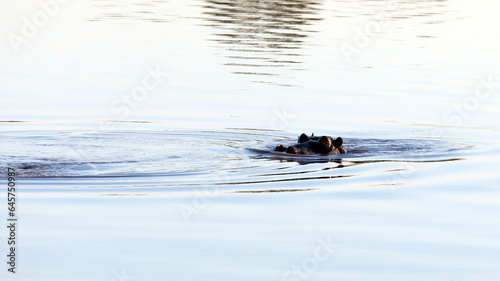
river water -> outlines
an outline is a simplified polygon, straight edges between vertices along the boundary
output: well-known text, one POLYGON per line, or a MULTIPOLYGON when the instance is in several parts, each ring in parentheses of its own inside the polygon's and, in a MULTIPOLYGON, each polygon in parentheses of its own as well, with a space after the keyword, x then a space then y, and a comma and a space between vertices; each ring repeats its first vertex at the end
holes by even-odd
POLYGON ((141 0, 36 1, 0 2, 0 93, 4 104, 0 113, 0 170, 3 180, 1 216, 7 218, 7 168, 15 168, 17 192, 16 273, 7 272, 9 228, 0 227, 1 280, 18 280, 434 280, 439 281, 498 280, 500 256, 500 199, 499 180, 500 94, 498 1, 449 1, 219 1, 141 0), (348 154, 296 156, 271 153, 276 144, 293 144, 302 132, 343 137, 348 154))

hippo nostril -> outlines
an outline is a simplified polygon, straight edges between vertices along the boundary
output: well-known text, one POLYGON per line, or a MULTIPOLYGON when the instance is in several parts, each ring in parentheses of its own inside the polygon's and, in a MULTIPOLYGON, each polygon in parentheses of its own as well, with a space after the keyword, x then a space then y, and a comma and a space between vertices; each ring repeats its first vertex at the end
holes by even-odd
POLYGON ((289 146, 286 150, 287 153, 293 154, 297 154, 297 148, 293 146, 289 146))
POLYGON ((287 149, 282 145, 280 145, 276 147, 275 150, 276 151, 283 152, 287 149))

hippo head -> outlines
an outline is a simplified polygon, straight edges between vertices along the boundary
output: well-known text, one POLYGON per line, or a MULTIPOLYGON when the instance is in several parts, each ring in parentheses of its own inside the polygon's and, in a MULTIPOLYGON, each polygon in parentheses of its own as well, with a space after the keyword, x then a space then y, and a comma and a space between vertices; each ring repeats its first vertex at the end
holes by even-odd
POLYGON ((343 140, 340 136, 335 139, 329 136, 314 136, 314 132, 310 137, 304 133, 298 137, 297 144, 286 147, 287 146, 280 145, 275 148, 275 151, 284 152, 292 154, 344 154, 347 152, 343 146, 343 140))

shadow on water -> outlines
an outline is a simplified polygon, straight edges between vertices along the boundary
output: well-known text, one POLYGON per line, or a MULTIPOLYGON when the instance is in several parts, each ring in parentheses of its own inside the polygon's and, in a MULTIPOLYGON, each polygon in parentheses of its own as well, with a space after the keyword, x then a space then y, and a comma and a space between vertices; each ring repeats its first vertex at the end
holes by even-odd
POLYGON ((204 6, 206 25, 212 27, 214 31, 212 40, 218 43, 228 61, 224 64, 232 68, 232 73, 247 76, 253 82, 284 86, 298 86, 280 82, 275 78, 294 78, 283 74, 282 69, 293 70, 300 70, 300 50, 310 33, 315 31, 305 28, 316 21, 322 20, 317 16, 320 2, 316 1, 293 0, 237 1, 221 1, 207 0, 204 6))

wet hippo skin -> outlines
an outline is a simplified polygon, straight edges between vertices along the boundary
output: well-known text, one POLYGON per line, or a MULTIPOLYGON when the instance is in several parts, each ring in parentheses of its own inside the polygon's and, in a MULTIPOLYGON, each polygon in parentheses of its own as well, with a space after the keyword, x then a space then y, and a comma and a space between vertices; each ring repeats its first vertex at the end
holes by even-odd
POLYGON ((292 145, 287 147, 280 145, 275 148, 275 151, 284 152, 292 154, 344 154, 348 151, 341 145, 343 145, 343 139, 340 137, 335 138, 328 136, 314 136, 314 132, 311 136, 307 136, 304 132, 299 136, 297 144, 292 145))

